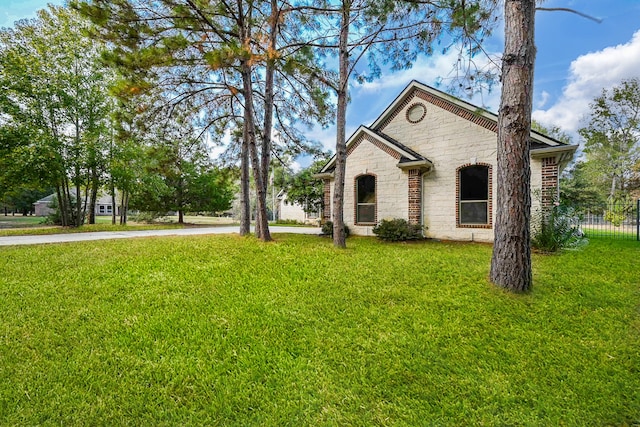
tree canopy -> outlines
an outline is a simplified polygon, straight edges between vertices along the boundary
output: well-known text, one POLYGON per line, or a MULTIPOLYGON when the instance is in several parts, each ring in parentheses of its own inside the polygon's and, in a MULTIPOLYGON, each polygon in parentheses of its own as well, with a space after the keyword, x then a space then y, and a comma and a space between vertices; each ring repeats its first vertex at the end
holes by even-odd
POLYGON ((600 184, 608 187, 607 192, 609 198, 628 194, 640 160, 640 80, 636 78, 623 81, 618 85, 608 90, 604 89, 600 95, 590 105, 590 114, 587 125, 578 131, 585 141, 585 152, 588 163, 593 164, 599 173, 600 184))

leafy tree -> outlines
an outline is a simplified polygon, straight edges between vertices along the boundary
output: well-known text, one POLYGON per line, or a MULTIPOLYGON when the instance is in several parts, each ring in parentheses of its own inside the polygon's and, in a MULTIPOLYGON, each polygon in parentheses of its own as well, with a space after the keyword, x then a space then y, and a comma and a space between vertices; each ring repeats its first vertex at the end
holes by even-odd
POLYGON ((12 188, 11 190, 4 193, 4 197, 1 199, 5 209, 10 209, 14 212, 19 212, 25 216, 33 212, 33 204, 40 199, 52 193, 53 189, 49 188, 40 189, 22 186, 12 188))
POLYGON ((607 184, 604 180, 600 170, 598 164, 588 161, 579 161, 572 166, 560 179, 560 200, 563 204, 577 208, 585 207, 598 208, 602 208, 606 205, 607 193, 607 184))
POLYGON ((184 111, 176 112, 160 126, 152 126, 154 132, 148 136, 143 165, 144 173, 138 175, 131 206, 137 209, 157 212, 178 211, 179 223, 184 223, 184 212, 207 210, 212 211, 223 210, 227 208, 231 198, 229 181, 215 169, 209 166, 209 160, 204 142, 200 137, 188 115, 183 115, 184 111))
POLYGON ((636 78, 624 81, 610 90, 604 89, 599 97, 590 105, 591 111, 588 125, 578 131, 585 140, 585 151, 588 162, 596 164, 601 176, 608 181, 608 197, 611 199, 628 194, 628 185, 634 174, 634 168, 640 161, 640 80, 636 78))
MULTIPOLYGON (((0 30, 0 83, 4 89, 0 101, 0 111, 3 115, 4 141, 12 140, 7 150, 7 160, 29 171, 23 179, 55 187, 62 214, 62 224, 78 226, 82 224, 87 209, 93 209, 88 202, 89 192, 81 193, 83 189, 91 189, 91 203, 94 203, 102 172, 102 138, 107 116, 107 77, 98 59, 96 43, 84 35, 86 24, 74 12, 62 7, 50 6, 48 10, 39 11, 37 19, 17 22, 14 28, 0 30)), ((5 185, 19 175, 8 169, 4 175, 5 185)))
POLYGON ((324 188, 323 183, 312 176, 320 171, 326 162, 326 159, 314 161, 311 165, 286 179, 282 184, 283 189, 287 192, 287 201, 291 203, 298 203, 308 213, 320 212, 324 207, 324 188))

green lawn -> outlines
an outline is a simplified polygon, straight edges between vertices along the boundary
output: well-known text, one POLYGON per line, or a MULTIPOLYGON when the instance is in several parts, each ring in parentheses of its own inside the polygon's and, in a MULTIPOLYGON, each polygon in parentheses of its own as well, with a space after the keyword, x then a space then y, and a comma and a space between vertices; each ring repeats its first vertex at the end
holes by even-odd
POLYGON ((42 226, 45 219, 44 217, 30 216, 24 216, 20 214, 12 215, 11 214, 7 215, 0 214, 0 230, 8 228, 14 228, 19 227, 23 228, 32 227, 38 227, 42 226))
POLYGON ((369 238, 350 238, 348 250, 337 250, 319 236, 277 235, 277 242, 267 244, 236 236, 211 236, 156 238, 0 248, 0 425, 293 425, 388 425, 467 426, 474 425, 573 426, 634 425, 640 421, 640 245, 636 242, 594 240, 582 251, 553 256, 534 255, 534 291, 528 295, 512 295, 487 284, 491 246, 479 244, 445 243, 385 244, 369 238))
POLYGON ((111 225, 111 216, 96 216, 96 224, 89 224, 78 227, 67 227, 53 226, 44 224, 45 218, 43 217, 24 216, 6 217, 0 216, 0 236, 41 235, 75 233, 105 231, 116 231, 137 230, 179 228, 187 226, 218 226, 231 225, 235 224, 232 218, 201 216, 184 216, 185 225, 177 224, 178 218, 170 216, 164 217, 160 220, 152 224, 142 223, 137 223, 130 220, 125 226, 117 225, 111 225))

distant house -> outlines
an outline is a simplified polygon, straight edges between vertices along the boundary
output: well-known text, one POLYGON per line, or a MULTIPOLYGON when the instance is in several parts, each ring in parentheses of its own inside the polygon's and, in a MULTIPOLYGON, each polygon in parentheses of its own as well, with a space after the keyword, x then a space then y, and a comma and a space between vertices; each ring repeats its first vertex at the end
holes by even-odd
MULTIPOLYGON (((369 235, 380 220, 388 218, 403 218, 411 223, 424 225, 428 237, 456 240, 493 241, 495 216, 497 137, 497 115, 413 80, 382 113, 370 127, 360 126, 347 142, 347 152, 344 200, 344 219, 353 234, 369 235)), ((540 190, 543 194, 558 193, 558 175, 572 158, 578 146, 565 144, 533 130, 530 135, 531 149, 531 190, 540 190)), ((334 156, 316 176, 324 181, 325 208, 322 219, 331 220, 331 215, 335 162, 334 156)))
POLYGON ((34 203, 34 214, 37 216, 47 216, 54 212, 54 208, 51 208, 57 195, 51 194, 39 200, 34 203))
MULTIPOLYGON (((36 216, 47 216, 53 213, 55 209, 52 207, 56 198, 56 193, 47 196, 39 200, 34 203, 34 212, 36 216)), ((95 213, 96 216, 111 216, 113 212, 111 201, 111 196, 105 193, 99 193, 98 198, 96 202, 95 213)), ((119 215, 121 207, 117 206, 116 214, 119 215)))
POLYGON ((276 206, 277 218, 281 220, 294 220, 303 223, 312 223, 317 224, 320 219, 320 212, 314 212, 310 213, 306 212, 303 206, 296 202, 287 201, 287 194, 282 190, 276 197, 277 202, 276 206))

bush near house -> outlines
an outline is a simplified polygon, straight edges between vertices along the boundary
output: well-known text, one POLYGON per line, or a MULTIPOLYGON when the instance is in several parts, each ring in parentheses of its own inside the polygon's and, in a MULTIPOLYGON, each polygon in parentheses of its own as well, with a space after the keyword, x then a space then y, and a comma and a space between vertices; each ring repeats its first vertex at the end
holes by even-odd
MULTIPOLYGON (((326 221, 321 227, 321 235, 326 236, 333 237, 333 222, 331 221, 326 221)), ((348 226, 344 225, 345 237, 349 237, 350 233, 348 226)))
POLYGON ((393 219, 384 219, 377 225, 373 228, 372 232, 381 240, 394 242, 401 241, 416 240, 423 239, 422 226, 418 224, 409 224, 405 219, 399 218, 393 219))
POLYGON ((574 208, 562 205, 556 202, 552 205, 541 209, 533 215, 532 227, 531 246, 539 251, 549 253, 554 253, 565 249, 576 248, 588 244, 588 240, 584 235, 580 228, 580 218, 574 208))

